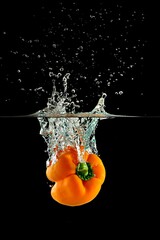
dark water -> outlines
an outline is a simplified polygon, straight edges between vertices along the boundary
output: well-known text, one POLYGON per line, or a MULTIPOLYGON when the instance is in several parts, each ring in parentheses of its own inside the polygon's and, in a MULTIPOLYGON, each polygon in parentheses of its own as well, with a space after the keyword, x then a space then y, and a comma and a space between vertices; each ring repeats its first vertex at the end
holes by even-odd
MULTIPOLYGON (((61 2, 49 2, 41 1, 33 6, 33 2, 24 1, 23 3, 6 3, 0 7, 1 14, 0 43, 0 107, 2 115, 7 114, 26 114, 34 112, 44 107, 52 90, 52 77, 48 74, 52 72, 56 74, 60 72, 71 74, 69 90, 76 89, 77 100, 81 100, 81 111, 89 111, 94 107, 102 92, 107 92, 106 105, 106 111, 115 114, 145 115, 160 115, 159 104, 160 98, 158 84, 158 63, 156 59, 159 55, 158 34, 156 7, 148 4, 117 2, 102 2, 98 1, 93 3, 61 2)), ((4 226, 11 226, 15 220, 18 226, 11 232, 18 235, 20 227, 25 231, 32 228, 38 232, 54 229, 60 225, 68 230, 71 225, 75 227, 83 226, 87 223, 93 229, 97 227, 99 231, 107 233, 113 229, 112 234, 118 231, 121 236, 127 235, 127 230, 133 234, 149 234, 157 231, 156 217, 159 211, 158 201, 159 175, 158 165, 159 157, 159 142, 160 128, 158 119, 113 119, 100 121, 96 132, 97 148, 107 170, 107 177, 100 193, 93 202, 77 208, 69 208, 58 204, 51 199, 45 173, 47 155, 45 143, 39 134, 39 124, 37 119, 1 119, 1 208, 4 212, 1 216, 4 226), (36 228, 36 223, 43 228, 36 228)), ((57 78, 57 83, 61 89, 61 78, 57 78)))

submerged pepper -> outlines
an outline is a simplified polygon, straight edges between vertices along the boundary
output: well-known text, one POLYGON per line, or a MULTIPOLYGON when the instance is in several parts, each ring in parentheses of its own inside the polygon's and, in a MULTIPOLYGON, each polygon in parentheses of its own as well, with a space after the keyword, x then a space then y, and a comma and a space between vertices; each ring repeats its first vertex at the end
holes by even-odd
MULTIPOLYGON (((85 151, 83 155, 83 161, 80 162, 78 158, 78 153, 76 149, 72 147, 67 147, 65 151, 60 151, 57 155, 57 162, 53 164, 52 163, 47 167, 46 171, 46 175, 49 180, 54 183, 51 189, 51 195, 53 199, 61 204, 69 206, 77 206, 85 204, 93 200, 98 194, 105 179, 106 175, 106 171, 102 161, 96 154, 91 154, 85 151)), ((83 149, 81 146, 81 152, 83 149)))

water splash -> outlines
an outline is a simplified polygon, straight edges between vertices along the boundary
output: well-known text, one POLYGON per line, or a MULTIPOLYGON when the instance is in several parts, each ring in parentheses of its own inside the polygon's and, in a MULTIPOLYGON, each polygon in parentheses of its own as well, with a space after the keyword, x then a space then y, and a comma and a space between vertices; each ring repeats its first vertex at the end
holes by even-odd
MULTIPOLYGON (((95 131, 98 125, 99 118, 89 118, 85 117, 79 118, 78 117, 72 118, 47 118, 43 115, 48 114, 65 114, 69 112, 73 114, 77 112, 76 109, 81 107, 73 101, 74 93, 70 97, 67 91, 67 80, 69 79, 70 73, 66 73, 62 79, 63 88, 63 92, 57 91, 55 81, 54 79, 53 84, 53 89, 52 94, 50 98, 48 98, 47 107, 39 111, 39 115, 38 120, 40 124, 40 134, 44 139, 47 145, 47 150, 48 156, 47 165, 51 160, 53 164, 57 161, 56 156, 58 152, 65 149, 70 146, 76 148, 79 156, 79 161, 83 163, 83 151, 80 151, 80 146, 84 147, 84 151, 88 151, 89 153, 93 153, 98 154, 96 142, 95 131)), ((98 101, 97 105, 89 112, 92 113, 97 114, 101 113, 105 113, 105 102, 106 94, 102 92, 102 95, 98 101)))

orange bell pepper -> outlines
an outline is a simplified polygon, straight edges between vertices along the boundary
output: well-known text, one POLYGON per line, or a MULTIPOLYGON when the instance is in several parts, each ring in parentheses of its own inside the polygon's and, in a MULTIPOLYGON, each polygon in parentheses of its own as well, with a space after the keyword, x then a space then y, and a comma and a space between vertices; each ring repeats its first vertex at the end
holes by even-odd
MULTIPOLYGON (((91 154, 83 150, 83 162, 78 161, 78 154, 76 149, 72 147, 67 147, 64 151, 60 151, 57 155, 57 162, 53 164, 50 161, 50 163, 46 170, 46 176, 50 181, 55 183, 51 189, 51 195, 53 199, 61 204, 69 206, 77 206, 85 204, 93 200, 98 194, 105 179, 106 175, 105 168, 100 158, 95 154, 91 154)), ((81 148, 81 151, 85 148, 81 148)))

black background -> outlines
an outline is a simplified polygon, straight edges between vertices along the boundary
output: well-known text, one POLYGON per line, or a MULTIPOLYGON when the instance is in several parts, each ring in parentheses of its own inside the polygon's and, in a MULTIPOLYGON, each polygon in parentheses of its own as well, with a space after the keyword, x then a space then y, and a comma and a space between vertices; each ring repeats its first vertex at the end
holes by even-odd
MULTIPOLYGON (((37 119, 5 119, 0 119, 1 129, 0 141, 1 145, 1 207, 0 207, 2 223, 1 228, 5 226, 12 229, 12 234, 19 235, 19 230, 26 234, 31 234, 31 230, 36 230, 37 235, 44 230, 46 234, 55 232, 58 226, 60 229, 58 233, 60 237, 63 232, 64 227, 67 238, 72 230, 73 226, 84 231, 88 227, 90 232, 104 233, 106 239, 110 231, 113 235, 118 232, 122 236, 126 235, 131 236, 138 234, 151 234, 156 233, 158 229, 156 217, 159 215, 159 160, 160 156, 159 151, 159 141, 160 131, 159 118, 126 118, 102 120, 100 121, 96 132, 97 146, 100 156, 103 161, 106 168, 107 174, 105 182, 102 187, 100 194, 91 203, 78 207, 69 207, 60 205, 52 200, 50 196, 50 189, 45 176, 45 170, 47 154, 44 151, 46 146, 42 138, 39 134, 39 125, 37 119), (12 227, 14 223, 16 227, 12 227)), ((134 2, 130 3, 123 2, 126 8, 143 8, 148 18, 146 25, 146 30, 150 44, 147 52, 144 73, 142 77, 145 82, 143 89, 145 93, 143 100, 143 104, 138 102, 138 98, 132 102, 130 97, 128 101, 131 102, 133 107, 144 106, 144 109, 138 108, 138 113, 143 114, 145 109, 147 115, 160 115, 159 104, 160 97, 158 85, 159 79, 159 71, 157 56, 159 56, 158 35, 157 9, 156 5, 143 4, 134 2)), ((1 14, 1 30, 6 29, 14 35, 23 26, 29 31, 27 27, 34 11, 37 7, 45 3, 33 4, 33 2, 24 1, 20 3, 6 3, 0 6, 1 14)), ((127 99, 125 98, 123 103, 127 106, 127 99)), ((6 235, 10 231, 5 231, 6 235)), ((3 50, 2 44, 0 49, 3 50)))

